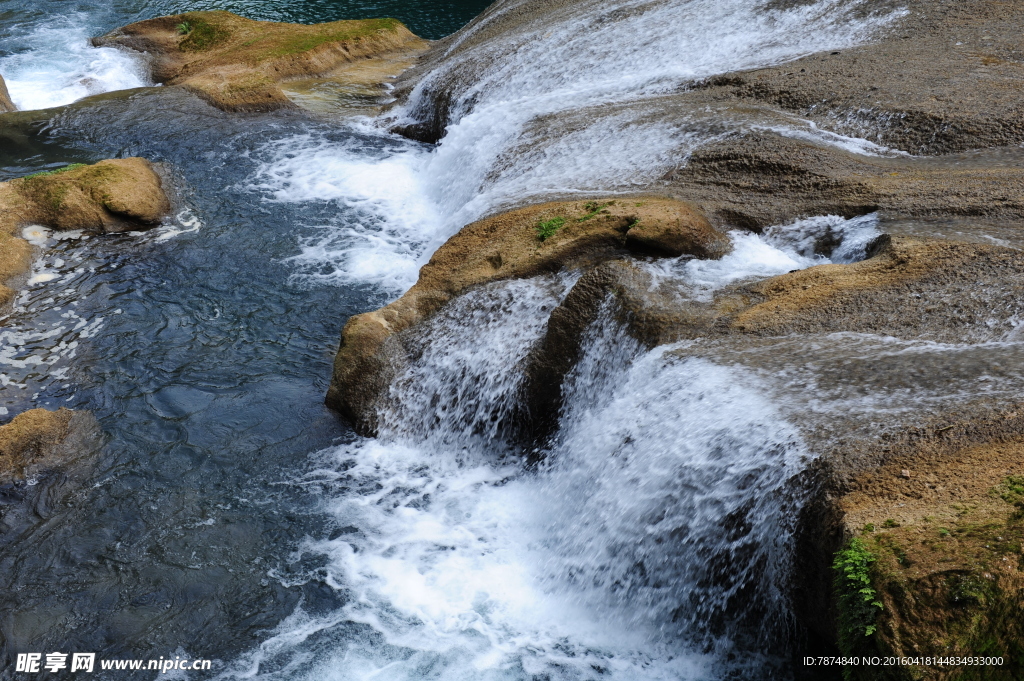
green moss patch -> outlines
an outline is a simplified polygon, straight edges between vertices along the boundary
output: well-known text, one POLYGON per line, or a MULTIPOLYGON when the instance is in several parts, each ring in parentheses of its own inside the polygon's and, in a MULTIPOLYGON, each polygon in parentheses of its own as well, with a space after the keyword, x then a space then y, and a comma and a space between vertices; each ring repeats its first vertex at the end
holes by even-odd
POLYGON ((83 192, 104 206, 112 200, 106 192, 106 187, 111 183, 124 178, 124 173, 119 168, 109 165, 72 164, 59 169, 32 174, 18 179, 18 188, 23 196, 48 211, 57 212, 64 208, 69 193, 74 190, 83 192))
POLYGON ((20 179, 25 180, 33 178, 56 175, 80 168, 86 167, 86 164, 75 163, 77 164, 70 164, 61 168, 48 171, 42 171, 25 176, 20 179))
POLYGON ((179 44, 179 49, 190 52, 200 52, 208 50, 224 43, 231 37, 231 33, 217 15, 223 13, 217 12, 210 12, 206 13, 190 13, 182 16, 183 21, 178 26, 179 33, 183 28, 187 29, 186 36, 179 44))
POLYGON ((272 41, 272 46, 268 46, 263 58, 278 58, 306 52, 327 43, 350 41, 356 41, 373 36, 379 33, 393 31, 402 25, 398 20, 390 18, 383 18, 355 21, 347 21, 333 22, 310 27, 306 30, 272 41))

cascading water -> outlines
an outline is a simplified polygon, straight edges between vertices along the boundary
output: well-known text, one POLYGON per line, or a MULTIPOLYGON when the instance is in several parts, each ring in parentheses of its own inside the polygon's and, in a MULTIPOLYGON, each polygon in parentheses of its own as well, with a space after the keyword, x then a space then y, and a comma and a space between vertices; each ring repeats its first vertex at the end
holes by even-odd
MULTIPOLYGON (((376 126, 415 122, 435 111, 434 88, 453 93, 444 137, 435 148, 395 139, 383 155, 366 153, 366 144, 306 135, 286 138, 267 145, 253 187, 282 202, 333 200, 364 213, 357 223, 325 225, 321 237, 305 241, 298 261, 303 270, 321 281, 372 281, 399 292, 414 284, 416 271, 445 240, 464 225, 506 205, 557 196, 645 189, 700 145, 751 127, 746 121, 718 117, 709 123, 684 113, 647 119, 642 104, 715 74, 774 63, 816 51, 858 45, 900 15, 899 11, 871 12, 865 3, 825 0, 780 10, 768 1, 733 0, 722 3, 702 0, 639 2, 620 0, 610 3, 572 3, 500 35, 488 37, 424 76, 405 104, 376 122, 376 126), (556 114, 576 118, 568 128, 544 135, 535 124, 556 114)), ((840 137, 797 122, 780 129, 867 155, 886 151, 865 141, 840 137)), ((451 45, 472 41, 475 32, 485 32, 496 17, 522 10, 525 0, 497 2, 451 45)), ((372 121, 356 125, 360 134, 380 136, 372 121)))
POLYGON ((42 109, 67 104, 87 96, 112 91, 151 85, 145 65, 136 57, 113 48, 93 48, 88 39, 95 34, 95 28, 84 13, 72 13, 32 27, 28 30, 5 36, 3 50, 0 54, 0 73, 4 78, 13 101, 20 110, 42 109))
MULTIPOLYGON (((335 532, 300 545, 291 571, 246 567, 285 587, 321 584, 337 608, 304 603, 255 650, 231 663, 224 677, 300 679, 721 679, 725 657, 751 619, 784 629, 791 524, 800 496, 790 487, 807 454, 762 380, 745 369, 681 356, 672 348, 647 351, 625 338, 608 318, 591 328, 582 361, 568 378, 558 430, 537 466, 507 436, 522 384, 521 364, 573 279, 568 276, 498 284, 466 295, 422 328, 418 351, 383 407, 381 437, 324 449, 314 457, 319 470, 297 480, 302 488, 318 488, 335 532)), ((127 462, 151 440, 166 458, 155 464, 161 487, 181 469, 206 481, 205 457, 241 460, 308 416, 287 414, 281 394, 306 405, 311 387, 263 368, 314 355, 325 373, 327 350, 275 324, 307 325, 289 316, 304 305, 339 316, 333 287, 364 296, 344 308, 346 315, 404 291, 433 250, 463 225, 503 206, 544 197, 647 189, 660 174, 703 143, 743 128, 733 121, 645 120, 637 101, 651 101, 706 76, 862 42, 895 14, 855 13, 863 4, 830 0, 777 10, 771 2, 616 2, 570 3, 503 36, 473 42, 494 22, 521 9, 523 2, 500 2, 449 47, 469 46, 448 73, 438 69, 390 118, 331 126, 261 118, 251 133, 192 102, 172 100, 205 128, 166 132, 163 122, 175 109, 112 132, 73 114, 50 121, 59 134, 83 124, 93 137, 83 145, 91 154, 142 153, 180 165, 201 196, 204 230, 167 244, 156 275, 136 275, 130 285, 94 278, 127 298, 123 336, 145 329, 153 310, 167 310, 150 355, 136 359, 133 350, 101 379, 129 373, 140 383, 107 398, 111 404, 147 402, 145 444, 118 449, 127 462), (418 120, 442 80, 456 87, 447 136, 435 147, 383 133, 385 125, 418 120), (269 256, 263 243, 219 250, 218 230, 262 209, 270 215, 258 239, 285 232, 269 256), (175 267, 193 238, 210 252, 201 288, 175 267), (223 272, 227 260, 249 265, 259 303, 241 297, 235 274, 223 272), (578 117, 579 125, 554 139, 537 122, 554 114, 578 117), (275 406, 255 416, 235 405, 236 390, 275 406), (178 278, 197 300, 170 303, 164 285, 178 278), (258 373, 267 390, 237 378, 240 366, 258 373), (278 258, 290 268, 284 275, 264 264, 278 258), (233 352, 230 372, 221 365, 224 347, 233 352), (474 76, 459 80, 468 63, 474 76)), ((644 265, 657 275, 683 281, 698 297, 734 281, 858 257, 875 233, 871 216, 848 222, 830 216, 757 235, 734 233, 734 254, 714 263, 685 260, 644 265), (816 243, 823 230, 842 245, 825 255, 816 243)), ((42 75, 39 56, 66 53, 52 48, 6 53, 0 67, 22 107, 51 106, 97 91, 133 87, 138 62, 125 54, 86 53, 125 60, 25 94, 20 85, 74 70, 62 62, 42 75), (110 75, 97 90, 83 80, 93 72, 110 75)), ((189 504, 143 491, 155 500, 145 513, 183 508, 181 526, 231 532, 205 520, 267 504, 254 493, 207 503, 197 521, 189 504)), ((218 557, 168 554, 173 563, 229 583, 218 557)), ((794 132, 870 154, 879 148, 801 129, 794 132)), ((148 111, 142 98, 109 105, 110 117, 148 111)), ((48 41, 45 23, 29 34, 38 46, 48 41)), ((108 550, 123 564, 131 543, 108 550)), ((137 598, 145 608, 162 582, 137 598)), ((124 499, 138 494, 126 476, 124 499)), ((216 533, 210 547, 231 544, 216 533)))
MULTIPOLYGON (((305 483, 323 485, 338 529, 332 539, 306 542, 295 560, 317 557, 326 564, 307 576, 336 588, 348 604, 324 616, 298 611, 265 643, 226 674, 228 678, 451 679, 721 678, 727 651, 757 622, 764 637, 786 630, 788 562, 799 495, 793 484, 807 457, 796 431, 781 416, 764 384, 749 371, 635 346, 607 320, 592 329, 583 360, 568 378, 559 429, 537 468, 524 469, 525 455, 506 436, 521 384, 521 363, 568 283, 545 280, 495 285, 463 297, 420 330, 422 349, 392 387, 378 440, 360 440, 319 454, 322 470, 305 483)), ((512 34, 480 42, 446 68, 475 72, 466 81, 440 69, 426 76, 407 104, 385 122, 413 122, 425 112, 437 82, 457 90, 446 135, 435 148, 392 139, 368 155, 365 143, 306 134, 268 144, 251 187, 278 203, 328 199, 355 211, 304 242, 296 262, 305 281, 372 282, 398 293, 413 283, 418 266, 457 228, 512 201, 645 186, 680 156, 730 129, 695 127, 685 116, 671 126, 643 121, 636 110, 587 118, 566 136, 523 147, 536 120, 557 112, 652 99, 701 77, 859 43, 895 14, 853 16, 858 3, 819 2, 781 11, 754 1, 571 4, 512 34)), ((874 215, 859 219, 819 218, 769 230, 764 236, 733 232, 734 254, 715 262, 681 260, 647 266, 668 279, 682 279, 695 298, 736 280, 777 274, 823 262, 857 260, 878 233, 874 215)), ((518 4, 497 3, 451 49, 518 4)), ((878 148, 825 134, 818 140, 870 154, 878 148)), ((748 640, 737 666, 754 664, 748 640)), ((381 135, 365 121, 356 127, 360 135, 381 135)), ((771 663, 748 675, 771 674, 771 663)))
POLYGON ((331 540, 306 542, 299 553, 326 557, 326 564, 310 576, 340 590, 348 602, 341 610, 317 618, 298 612, 227 678, 456 679, 715 678, 720 670, 714 654, 730 647, 731 623, 754 611, 763 630, 786 623, 785 586, 795 500, 786 484, 802 467, 805 455, 795 430, 780 418, 757 380, 739 370, 673 357, 671 348, 645 352, 607 318, 591 329, 584 358, 570 378, 562 425, 541 466, 528 471, 495 426, 511 415, 522 378, 520 365, 566 286, 563 281, 545 279, 496 284, 461 298, 423 331, 433 341, 394 384, 392 405, 383 411, 381 435, 320 453, 323 469, 309 478, 329 489, 330 511, 340 529, 331 540))

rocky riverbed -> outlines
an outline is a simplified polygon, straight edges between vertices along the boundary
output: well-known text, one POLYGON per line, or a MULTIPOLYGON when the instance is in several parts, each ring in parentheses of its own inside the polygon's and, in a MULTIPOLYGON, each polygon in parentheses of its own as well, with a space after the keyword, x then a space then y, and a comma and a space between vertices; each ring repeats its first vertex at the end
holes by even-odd
MULTIPOLYGON (((1021 123, 1022 7, 988 0, 921 2, 499 0, 456 33, 429 43, 392 18, 294 24, 191 9, 105 27, 90 48, 143 66, 149 88, 96 95, 48 112, 18 111, 0 80, 0 133, 13 144, 0 198, 0 286, 13 351, 0 360, 20 370, 50 362, 53 380, 25 372, 0 439, 9 620, 0 630, 7 654, 73 641, 126 655, 165 654, 176 640, 188 654, 216 656, 220 678, 366 678, 463 678, 466 668, 521 679, 826 678, 800 663, 805 655, 1002 658, 977 678, 1014 679, 1021 675, 1024 472, 1024 352, 1019 331, 1024 312, 1024 128, 1021 123), (58 344, 46 359, 25 352, 32 319, 80 301, 103 311, 113 330, 58 344), (54 574, 88 606, 31 587, 31 535, 49 556, 73 545, 75 557, 54 574), (51 237, 72 230, 124 245, 125 253, 88 257, 51 237), (42 291, 36 269, 66 267, 65 257, 94 263, 68 274, 65 290, 42 291), (58 139, 75 162, 37 171, 32 165, 58 139), (125 235, 158 226, 166 232, 139 247, 125 235), (116 617, 101 615, 117 588, 116 617)), ((917 662, 899 667, 829 669, 848 678, 969 679, 973 670, 917 662)))
MULTIPOLYGON (((1019 671, 1021 545, 1018 490, 1024 464, 1017 451, 1020 366, 1015 343, 1022 291, 1019 230, 1024 200, 1020 82, 1022 48, 1015 6, 985 2, 858 5, 864 16, 896 12, 880 38, 863 45, 809 54, 776 66, 717 74, 672 91, 533 117, 507 157, 537 158, 560 139, 612 119, 668 129, 703 129, 711 135, 679 157, 658 158, 661 169, 625 199, 594 198, 592 205, 642 205, 644 191, 689 202, 717 228, 781 235, 780 226, 820 215, 876 219, 877 232, 835 262, 702 293, 681 265, 674 271, 619 248, 585 259, 574 251, 551 263, 541 232, 558 204, 545 204, 491 218, 499 224, 517 224, 533 264, 505 269, 501 237, 482 240, 447 269, 432 260, 406 298, 347 323, 328 400, 366 428, 386 409, 387 389, 407 360, 393 334, 416 337, 427 306, 431 315, 461 293, 476 260, 493 262, 491 278, 563 270, 582 273, 561 304, 551 309, 543 336, 524 360, 524 382, 511 429, 542 452, 556 435, 564 388, 597 319, 610 313, 642 347, 674 346, 677 358, 707 357, 782 377, 781 398, 819 456, 805 481, 811 495, 799 526, 794 614, 817 649, 886 656, 1004 655, 1008 663, 991 678, 1011 678, 1019 671), (836 557, 850 543, 867 554, 872 595, 868 606, 845 593, 865 585, 847 580, 836 557), (814 389, 836 405, 886 393, 905 396, 898 408, 849 407, 838 417, 800 392, 814 389), (989 380, 993 391, 972 388, 989 380)), ((408 104, 395 117, 397 132, 430 141, 441 140, 448 125, 478 108, 477 95, 508 51, 577 3, 525 3, 486 11, 473 27, 433 47, 403 79, 408 104)), ((851 236, 833 228, 841 221, 806 229, 802 254, 832 259, 851 236)), ((963 678, 956 672, 921 664, 886 672, 893 678, 963 678)), ((437 252, 461 252, 485 229, 486 221, 466 227, 437 252)), ((850 669, 853 678, 879 678, 877 669, 850 669)), ((711 254, 685 251, 692 257, 721 259, 728 248, 711 254)))

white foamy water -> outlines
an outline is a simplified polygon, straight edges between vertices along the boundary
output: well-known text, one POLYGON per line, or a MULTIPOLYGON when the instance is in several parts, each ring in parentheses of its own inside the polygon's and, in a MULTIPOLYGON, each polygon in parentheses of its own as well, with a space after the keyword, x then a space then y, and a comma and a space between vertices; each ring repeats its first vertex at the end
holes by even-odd
MULTIPOLYGON (((364 123, 355 124, 364 141, 332 141, 313 135, 296 136, 268 145, 252 185, 270 200, 290 202, 331 201, 344 209, 336 220, 317 226, 317 236, 303 239, 295 262, 302 276, 321 283, 374 282, 397 294, 414 283, 417 271, 442 242, 461 227, 505 205, 548 196, 636 191, 682 163, 702 144, 749 125, 741 121, 697 122, 685 116, 649 116, 643 104, 695 80, 730 71, 775 63, 820 50, 843 48, 863 42, 900 13, 856 17, 860 2, 826 0, 785 10, 767 10, 768 1, 657 0, 652 2, 616 1, 574 3, 548 13, 543 20, 480 43, 425 77, 404 107, 388 121, 412 122, 427 115, 430 89, 439 83, 453 92, 452 122, 439 146, 431 148, 386 136, 385 151, 370 149, 364 137, 383 134, 364 123), (576 117, 564 130, 552 130, 537 122, 553 114, 576 117)), ((875 145, 794 124, 792 135, 811 135, 818 141, 873 155, 885 151, 875 145)), ((489 9, 490 14, 508 12, 526 0, 507 0, 489 9)))
MULTIPOLYGON (((325 616, 298 611, 256 650, 236 663, 224 678, 443 680, 721 679, 725 655, 736 644, 751 663, 750 641, 785 630, 792 529, 800 498, 791 481, 807 462, 803 445, 756 376, 744 369, 676 356, 672 347, 646 352, 606 318, 589 331, 584 358, 567 378, 558 429, 534 468, 515 437, 525 359, 571 280, 545 279, 492 285, 459 299, 421 329, 413 361, 401 370, 380 413, 381 435, 319 453, 321 469, 304 483, 324 485, 338 532, 334 539, 307 540, 294 558, 316 557, 326 565, 309 576, 339 591, 347 604, 325 616)), ((266 144, 251 187, 271 201, 334 205, 339 212, 303 239, 294 262, 299 277, 319 283, 374 283, 397 295, 414 283, 419 266, 458 228, 505 205, 555 195, 635 191, 684 161, 700 145, 741 130, 749 123, 646 116, 643 104, 699 78, 861 43, 893 16, 854 17, 858 3, 827 0, 786 10, 766 10, 766 1, 578 2, 551 11, 543 21, 480 44, 424 80, 399 116, 410 122, 424 115, 433 83, 454 83, 451 125, 436 148, 394 138, 363 122, 352 124, 353 138, 339 141, 314 133, 266 144), (543 117, 557 113, 571 124, 550 136, 543 117), (473 78, 448 78, 465 65, 473 78)), ((678 260, 650 266, 702 296, 738 280, 768 276, 827 262, 855 261, 878 233, 874 216, 852 220, 826 216, 774 228, 761 235, 733 232, 734 251, 719 261, 678 260)), ((880 148, 812 131, 816 139, 862 153, 885 153, 880 148)), ((495 4, 490 14, 513 11, 520 0, 495 4)))
POLYGON ((398 293, 414 284, 424 254, 433 252, 448 235, 425 168, 431 159, 428 151, 410 142, 377 148, 356 137, 336 143, 311 134, 284 139, 270 145, 264 151, 272 160, 262 166, 251 184, 252 189, 264 192, 270 200, 284 202, 331 202, 343 209, 334 222, 315 226, 314 234, 301 240, 300 253, 291 259, 303 278, 316 283, 376 283, 398 293))
POLYGON ((140 57, 114 48, 95 48, 88 42, 92 32, 85 15, 75 14, 34 27, 30 32, 15 36, 5 48, 12 53, 0 58, 0 74, 5 80, 13 102, 21 110, 33 110, 65 105, 87 96, 113 91, 151 85, 146 66, 140 57))
POLYGON ((225 678, 360 680, 637 679, 669 680, 718 678, 721 662, 716 652, 730 649, 729 623, 754 614, 766 633, 786 617, 783 588, 794 508, 786 483, 805 463, 799 438, 772 406, 758 381, 743 371, 674 357, 670 347, 645 353, 609 321, 594 326, 586 341, 585 358, 569 378, 562 425, 542 466, 528 472, 494 426, 512 413, 522 380, 521 363, 569 281, 545 279, 494 285, 459 300, 446 314, 430 321, 423 353, 393 385, 394 405, 382 411, 382 435, 321 453, 323 468, 312 477, 338 491, 330 497, 329 511, 342 531, 336 539, 305 542, 298 553, 327 559, 316 578, 345 594, 347 605, 323 618, 297 612, 259 649, 241 661, 225 678))
POLYGON ((789 224, 770 227, 761 235, 739 230, 728 232, 733 248, 728 254, 718 260, 703 260, 687 258, 667 259, 647 263, 643 266, 658 282, 674 284, 698 300, 710 300, 714 292, 733 283, 769 277, 821 264, 848 264, 865 258, 869 247, 880 235, 877 213, 848 219, 832 215, 801 219, 789 224))

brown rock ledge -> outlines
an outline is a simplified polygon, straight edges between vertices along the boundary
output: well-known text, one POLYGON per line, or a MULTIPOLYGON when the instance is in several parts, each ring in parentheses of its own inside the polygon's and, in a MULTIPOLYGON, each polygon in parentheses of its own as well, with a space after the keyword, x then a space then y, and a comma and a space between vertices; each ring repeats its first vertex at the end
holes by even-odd
POLYGON ((344 64, 384 54, 405 51, 422 51, 429 44, 415 35, 396 19, 353 20, 307 25, 250 20, 226 11, 210 11, 160 17, 128 25, 93 40, 96 46, 118 46, 146 53, 151 57, 153 80, 168 85, 180 85, 194 92, 213 105, 225 111, 266 111, 292 105, 278 84, 283 80, 326 74, 344 64))
POLYGON ((75 164, 53 171, 38 173, 0 184, 0 306, 13 299, 14 291, 2 283, 29 271, 32 252, 30 244, 22 238, 19 229, 34 224, 58 230, 82 230, 99 233, 125 231, 158 224, 161 218, 170 211, 170 204, 162 188, 161 180, 148 161, 140 158, 104 160, 92 165, 75 164))
POLYGON ((361 433, 375 432, 378 397, 388 388, 404 353, 400 342, 391 339, 437 312, 443 305, 470 288, 498 280, 532 277, 543 273, 589 266, 634 251, 664 255, 690 254, 702 258, 722 257, 730 248, 727 237, 713 228, 691 204, 659 198, 637 197, 585 201, 545 203, 505 213, 468 225, 444 244, 421 270, 418 282, 398 300, 381 309, 352 317, 343 330, 341 346, 334 362, 334 373, 325 402, 350 419, 361 433), (545 228, 552 234, 542 239, 545 228))
POLYGON ((829 573, 834 552, 852 545, 869 556, 868 575, 876 604, 865 608, 842 594, 851 587, 836 579, 831 596, 817 595, 818 618, 826 614, 819 606, 832 600, 828 620, 817 623, 824 628, 837 627, 836 637, 844 654, 916 657, 915 663, 895 669, 849 667, 847 678, 857 681, 927 679, 941 681, 964 678, 1019 679, 1024 672, 1024 430, 1024 405, 1005 403, 992 408, 941 414, 900 432, 887 434, 872 446, 885 461, 844 484, 831 484, 818 503, 817 514, 826 520, 806 546, 818 554, 816 573, 829 573), (965 676, 963 667, 925 663, 928 657, 1003 656, 1003 665, 984 665, 985 675, 965 676), (868 635, 867 623, 877 628, 868 635))

